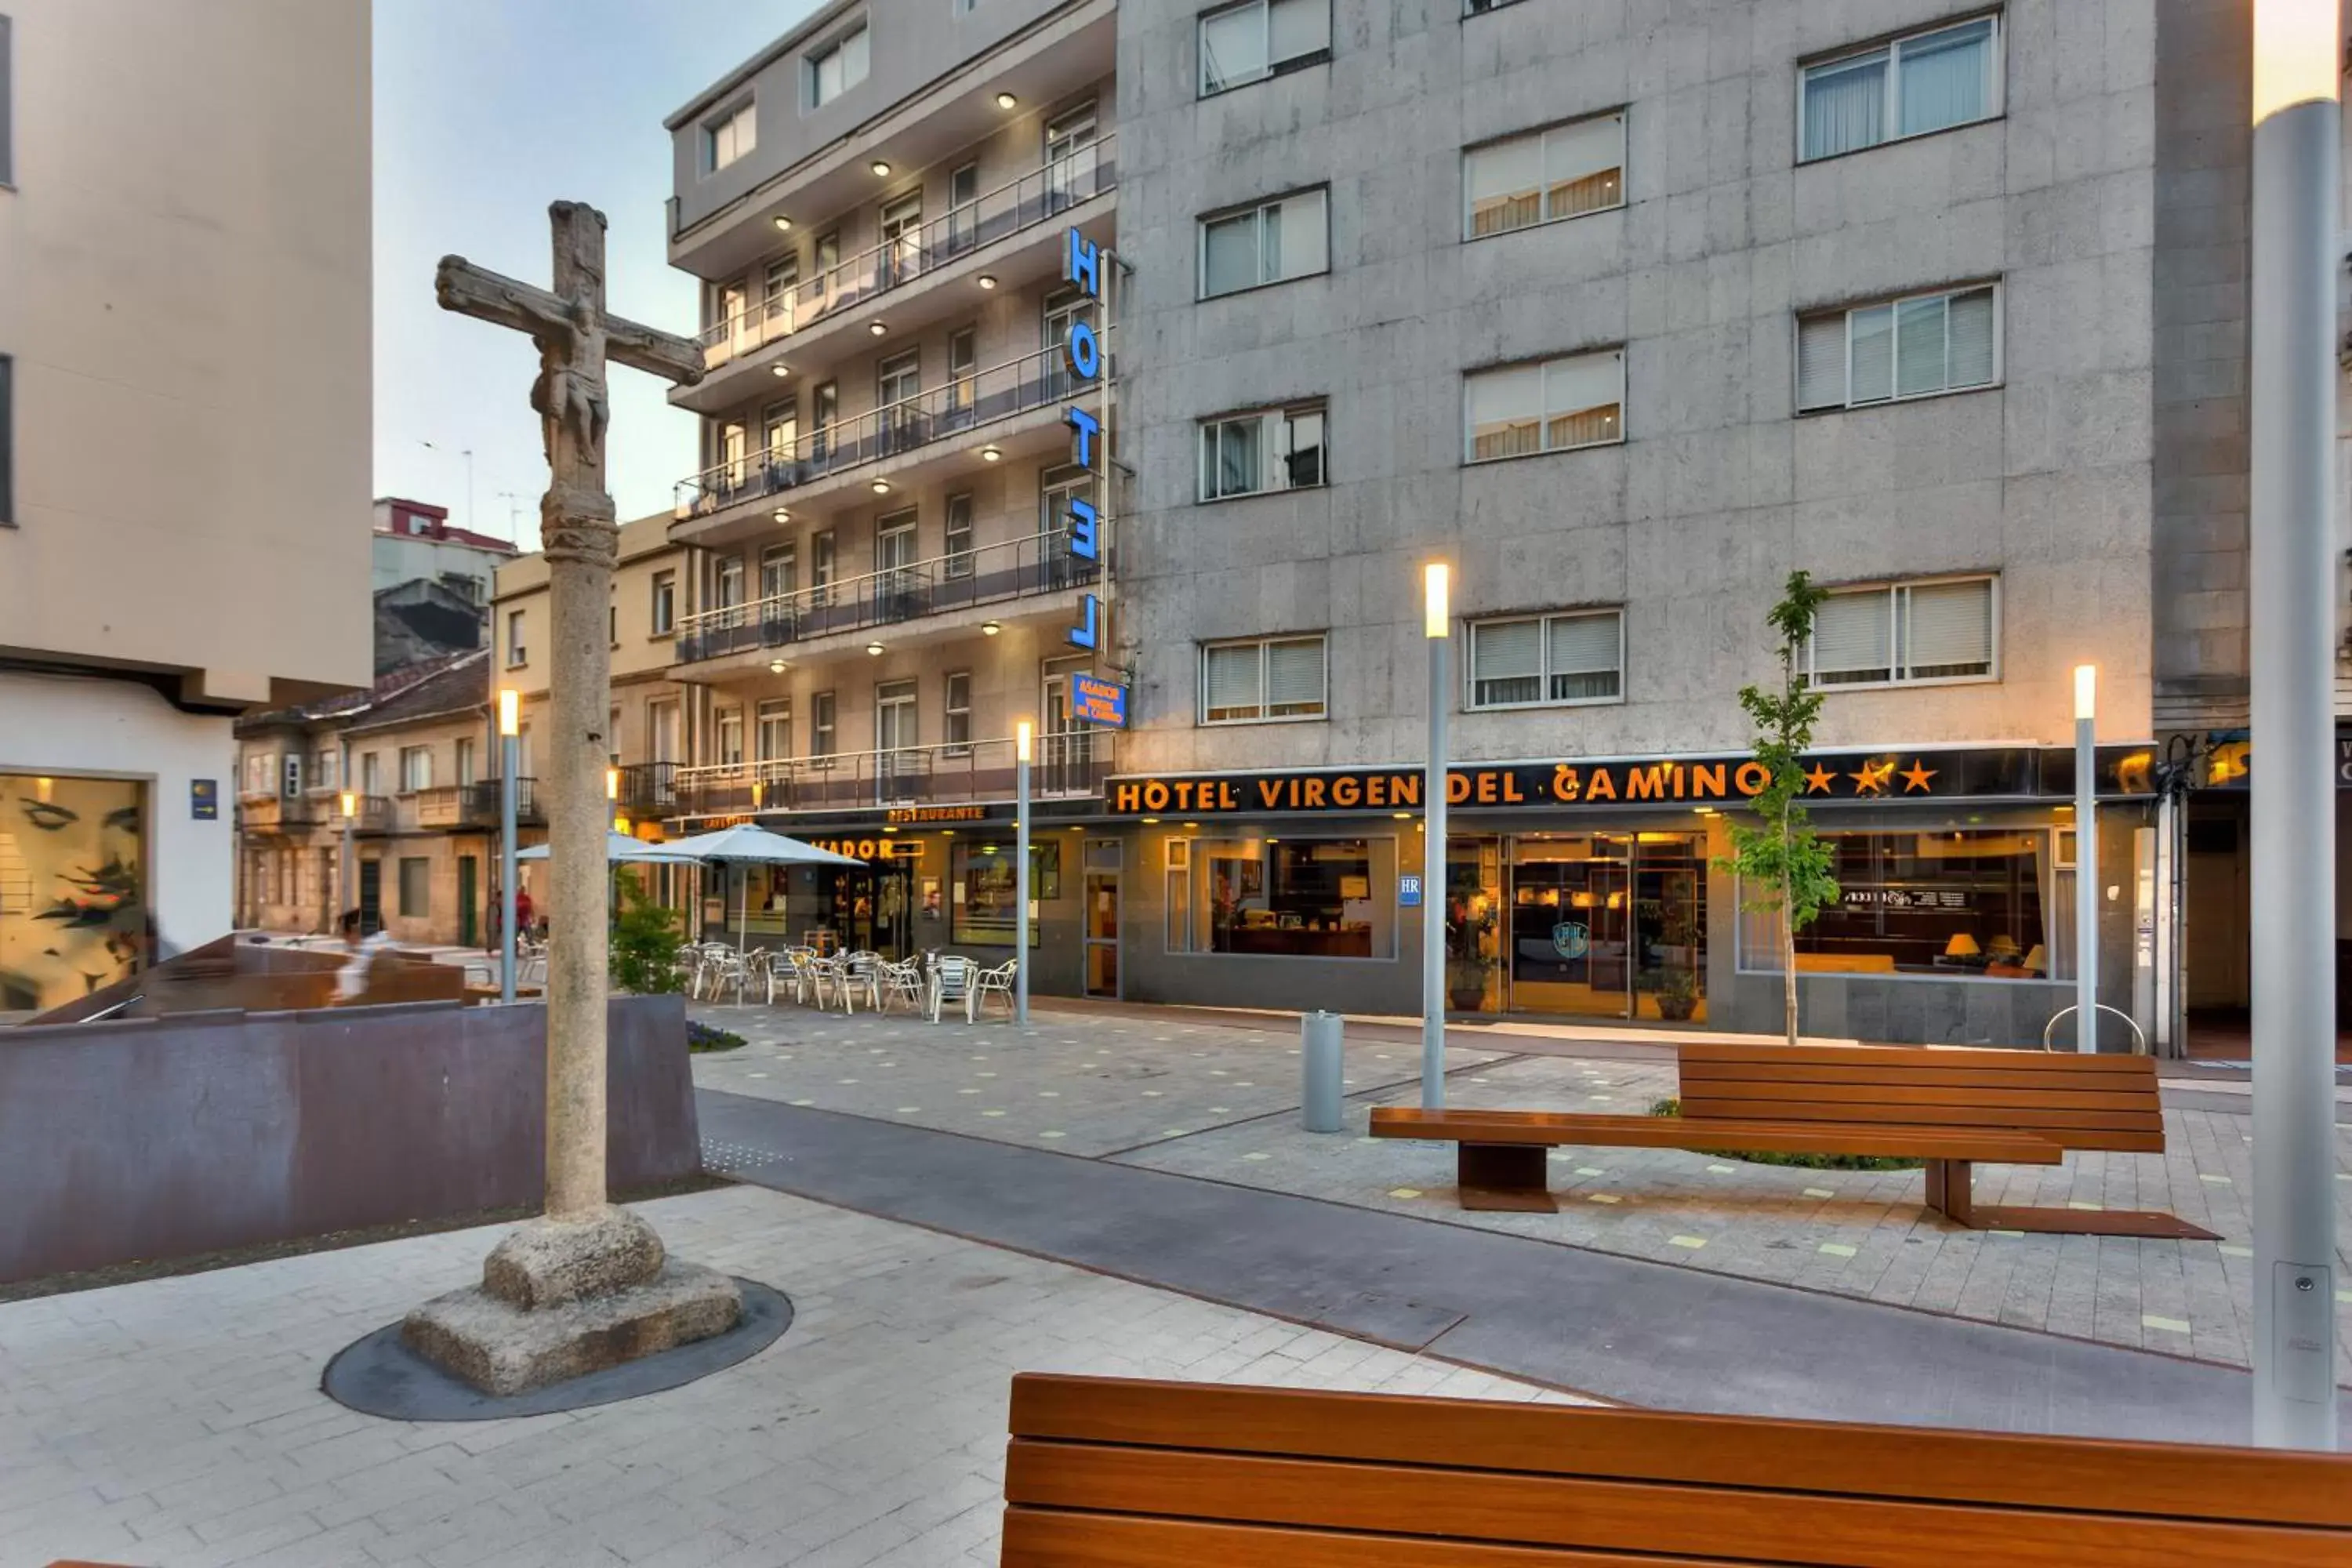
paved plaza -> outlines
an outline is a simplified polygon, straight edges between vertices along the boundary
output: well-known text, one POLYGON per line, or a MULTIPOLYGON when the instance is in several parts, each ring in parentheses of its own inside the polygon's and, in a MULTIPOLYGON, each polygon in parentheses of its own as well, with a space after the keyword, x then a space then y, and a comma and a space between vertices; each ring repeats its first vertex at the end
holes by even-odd
POLYGON ((1569 1396, 1337 1335, 747 1186, 644 1205, 677 1252, 784 1289, 798 1315, 782 1341, 739 1366, 665 1394, 569 1414, 505 1421, 415 1425, 352 1414, 319 1393, 320 1370, 337 1350, 425 1298, 473 1279, 497 1232, 467 1230, 0 1307, 0 1564, 37 1564, 72 1555, 173 1568, 437 1568, 630 1563, 674 1568, 924 1568, 996 1561, 1008 1384, 1014 1371, 1045 1370, 1525 1400, 1569 1396))
MULTIPOLYGON (((2070 1153, 2061 1167, 1979 1166, 1979 1194, 1985 1203, 2167 1209, 2221 1234, 2220 1243, 1969 1231, 1923 1209, 1923 1173, 1825 1171, 1762 1165, 1672 1150, 1564 1149, 1551 1152, 1559 1215, 1463 1212, 1454 1202, 1452 1146, 1365 1137, 1370 1105, 1417 1101, 1419 1046, 1394 1030, 1371 1028, 1347 1048, 1347 1131, 1319 1137, 1300 1130, 1296 1032, 1196 1014, 1037 1007, 1025 1033, 998 1016, 980 1024, 723 1005, 696 1010, 752 1042, 742 1050, 695 1058, 701 1087, 1511 1234, 1698 1270, 2243 1367, 2252 1287, 2250 1117, 2234 1112, 2244 1098, 2213 1090, 2177 1096, 2199 1108, 2168 1106, 2164 1155, 2070 1153)), ((1494 1049, 1448 1049, 1450 1104, 1637 1114, 1675 1089, 1674 1064, 1658 1054, 1536 1055, 1534 1037, 1498 1037, 1494 1049)), ((2338 1337, 2352 1355, 2352 1291, 2338 1300, 2338 1337)), ((2352 1204, 2352 1150, 2343 1148, 2338 1208, 2352 1204)))

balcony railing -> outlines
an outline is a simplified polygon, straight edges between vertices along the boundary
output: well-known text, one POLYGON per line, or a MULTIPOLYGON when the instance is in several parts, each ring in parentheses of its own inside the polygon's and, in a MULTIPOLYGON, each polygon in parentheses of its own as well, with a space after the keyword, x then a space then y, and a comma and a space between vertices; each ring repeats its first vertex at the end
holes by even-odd
MULTIPOLYGON (((837 633, 900 623, 945 612, 1092 585, 1101 578, 1102 562, 1072 556, 1066 531, 1054 531, 967 550, 820 586, 766 597, 751 604, 704 611, 685 618, 676 647, 676 661, 686 664, 755 650, 782 647, 837 633)), ((1108 560, 1108 534, 1098 531, 1097 542, 1108 560)))
POLYGON ((357 833, 385 833, 393 830, 396 824, 394 802, 392 797, 366 794, 355 800, 356 811, 351 820, 352 830, 357 833))
POLYGON ((325 820, 318 803, 306 797, 247 796, 238 801, 237 818, 241 829, 247 833, 279 833, 311 827, 325 820))
MULTIPOLYGON (((502 826, 501 780, 490 779, 462 786, 464 799, 459 809, 463 826, 493 829, 502 826)), ((535 800, 534 779, 527 776, 515 779, 518 822, 536 823, 544 820, 535 800)))
POLYGON ((618 805, 623 814, 635 818, 670 815, 676 805, 675 775, 678 764, 668 762, 624 765, 619 769, 618 805))
MULTIPOLYGON (((781 494, 822 478, 939 442, 964 438, 988 424, 1069 398, 1085 385, 1065 364, 1063 345, 1057 344, 993 366, 951 377, 942 384, 743 457, 726 458, 677 483, 676 515, 680 518, 711 514, 735 503, 781 494)), ((1106 352, 1103 374, 1115 373, 1106 352)))
POLYGON ((700 334, 707 370, 715 368, 1022 232, 1034 227, 1116 186, 1115 136, 1107 136, 1060 159, 1033 170, 911 230, 858 253, 808 279, 706 327, 700 334))
MULTIPOLYGON (((764 812, 803 812, 1012 800, 1016 791, 1014 742, 1009 738, 794 759, 677 768, 675 777, 677 811, 687 816, 745 815, 764 812)), ((1040 799, 1098 795, 1114 762, 1115 731, 1082 731, 1037 736, 1032 772, 1032 795, 1040 799)))

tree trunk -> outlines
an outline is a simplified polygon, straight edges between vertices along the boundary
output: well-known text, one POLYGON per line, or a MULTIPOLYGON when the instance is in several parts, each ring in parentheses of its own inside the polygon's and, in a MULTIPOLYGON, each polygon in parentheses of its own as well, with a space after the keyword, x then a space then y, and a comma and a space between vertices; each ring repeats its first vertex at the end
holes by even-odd
POLYGON ((1781 939, 1784 981, 1784 1030, 1787 1046, 1796 1047, 1799 1038, 1799 1006, 1798 976, 1795 961, 1794 932, 1791 905, 1792 880, 1786 869, 1786 842, 1784 835, 1784 870, 1782 879, 1782 925, 1781 939))

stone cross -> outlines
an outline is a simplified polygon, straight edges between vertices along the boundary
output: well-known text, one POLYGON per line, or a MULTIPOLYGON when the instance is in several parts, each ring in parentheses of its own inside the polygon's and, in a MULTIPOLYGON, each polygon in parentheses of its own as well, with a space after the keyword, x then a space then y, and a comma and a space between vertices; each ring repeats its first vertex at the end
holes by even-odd
POLYGON ((683 384, 700 380, 705 362, 696 342, 606 313, 604 215, 585 204, 557 201, 550 208, 553 245, 553 289, 546 290, 482 269, 454 255, 439 261, 435 286, 441 307, 529 334, 539 350, 541 367, 530 401, 541 418, 551 483, 541 502, 542 544, 550 565, 551 738, 541 752, 552 773, 539 790, 551 826, 546 1127, 547 1218, 573 1221, 600 1215, 606 1205, 606 792, 610 682, 609 599, 618 545, 614 506, 604 480, 608 360, 683 384))

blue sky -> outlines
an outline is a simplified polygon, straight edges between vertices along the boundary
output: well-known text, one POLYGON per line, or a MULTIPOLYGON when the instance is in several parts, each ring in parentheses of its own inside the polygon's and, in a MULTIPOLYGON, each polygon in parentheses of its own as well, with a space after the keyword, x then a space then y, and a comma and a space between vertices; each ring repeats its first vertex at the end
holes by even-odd
MULTIPOLYGON (((560 198, 588 201, 608 216, 608 304, 623 315, 685 334, 697 327, 694 280, 666 265, 663 205, 669 193, 670 143, 662 118, 814 10, 819 0, 378 0, 374 6, 374 491, 446 505, 461 525, 468 511, 466 448, 473 450, 472 519, 483 531, 507 537, 512 518, 527 548, 536 548, 538 499, 547 484, 536 418, 527 405, 537 359, 523 336, 440 310, 431 291, 434 265, 448 252, 543 287, 551 274, 547 204, 560 198)), ((667 408, 660 384, 632 370, 614 369, 608 480, 623 520, 668 508, 672 483, 696 467, 693 417, 667 408)))

